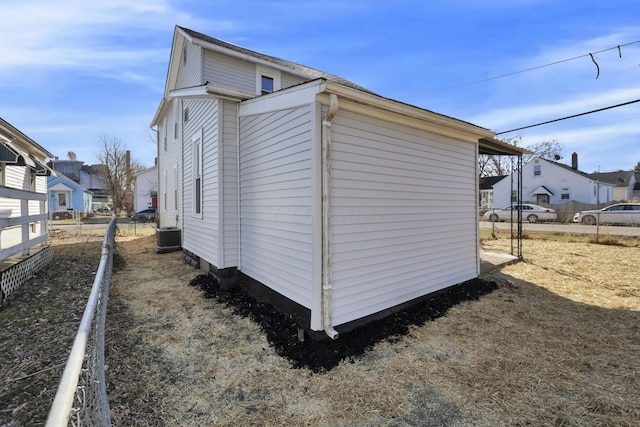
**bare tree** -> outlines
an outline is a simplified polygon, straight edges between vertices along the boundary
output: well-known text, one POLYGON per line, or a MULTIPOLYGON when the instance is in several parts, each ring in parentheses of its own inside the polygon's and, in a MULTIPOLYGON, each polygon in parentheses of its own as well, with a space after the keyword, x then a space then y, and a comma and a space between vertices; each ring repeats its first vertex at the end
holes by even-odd
POLYGON ((118 216, 123 208, 130 214, 133 207, 133 194, 131 185, 133 176, 144 168, 140 163, 130 158, 130 150, 119 138, 103 135, 100 139, 98 154, 96 156, 98 163, 102 165, 101 171, 106 187, 108 194, 112 197, 113 203, 114 214, 118 216))
MULTIPOLYGON (((479 155, 479 175, 484 177, 489 176, 496 176, 507 175, 514 171, 517 166, 516 158, 511 156, 483 155, 479 155)), ((537 156, 550 161, 557 161, 562 158, 561 153, 563 149, 562 145, 555 139, 550 141, 544 141, 524 147, 528 151, 534 154, 527 154, 523 155, 523 162, 527 163, 537 156)), ((515 137, 504 139, 503 142, 519 147, 522 141, 520 135, 515 137)))

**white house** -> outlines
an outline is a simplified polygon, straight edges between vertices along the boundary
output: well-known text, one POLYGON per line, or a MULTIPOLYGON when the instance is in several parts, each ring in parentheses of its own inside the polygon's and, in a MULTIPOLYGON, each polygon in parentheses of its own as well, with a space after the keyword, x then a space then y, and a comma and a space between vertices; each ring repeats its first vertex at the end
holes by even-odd
POLYGON ((34 272, 51 260, 52 250, 47 244, 47 178, 52 172, 45 164, 45 159, 53 155, 12 125, 0 118, 0 287, 3 299, 32 276, 34 272))
POLYGON ((148 208, 157 207, 158 174, 157 166, 155 166, 146 169, 136 174, 134 177, 133 185, 134 189, 134 211, 140 211, 148 208))
POLYGON ((521 154, 521 150, 493 139, 495 133, 475 125, 383 97, 339 77, 227 43, 181 27, 175 29, 164 96, 151 124, 158 129, 159 227, 177 227, 182 230, 182 246, 187 254, 226 283, 234 282, 292 316, 308 333, 323 332, 334 338, 358 324, 414 302, 431 293, 479 276, 477 152, 521 154))
MULTIPOLYGON (((536 157, 524 165, 522 171, 522 201, 538 204, 560 204, 573 201, 591 204, 604 203, 614 200, 614 191, 615 185, 583 172, 577 170, 577 155, 573 156, 572 166, 566 165, 536 157)), ((503 207, 517 201, 518 174, 514 173, 512 179, 510 174, 493 185, 493 191, 494 207, 503 207)))

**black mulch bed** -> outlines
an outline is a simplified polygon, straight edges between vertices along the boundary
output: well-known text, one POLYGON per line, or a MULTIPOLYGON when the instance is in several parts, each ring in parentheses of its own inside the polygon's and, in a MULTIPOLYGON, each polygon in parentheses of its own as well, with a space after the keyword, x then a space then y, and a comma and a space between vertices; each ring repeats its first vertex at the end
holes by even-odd
POLYGON ((258 323, 267 336, 268 341, 279 355, 290 360, 294 368, 306 368, 316 372, 327 372, 344 360, 352 361, 362 355, 377 343, 384 341, 395 342, 402 336, 407 335, 411 325, 419 326, 445 315, 450 308, 464 301, 476 300, 498 288, 498 284, 478 279, 473 279, 438 293, 433 296, 407 308, 348 332, 340 334, 337 340, 314 340, 308 339, 303 342, 299 342, 297 325, 291 318, 274 309, 271 305, 260 302, 238 288, 221 289, 214 277, 201 275, 191 281, 190 285, 202 288, 206 298, 211 298, 233 309, 234 314, 249 318, 258 323))

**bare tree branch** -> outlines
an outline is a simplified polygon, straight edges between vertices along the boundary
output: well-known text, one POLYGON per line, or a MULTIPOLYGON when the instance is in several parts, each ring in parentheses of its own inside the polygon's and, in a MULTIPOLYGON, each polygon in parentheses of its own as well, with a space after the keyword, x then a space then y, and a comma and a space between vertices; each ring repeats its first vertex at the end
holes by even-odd
POLYGON ((130 214, 133 209, 133 202, 132 181, 133 175, 144 168, 139 162, 130 159, 130 151, 126 145, 118 138, 106 135, 103 135, 100 139, 98 152, 96 156, 98 163, 102 165, 101 172, 107 187, 107 191, 112 196, 114 212, 117 216, 123 208, 130 214))

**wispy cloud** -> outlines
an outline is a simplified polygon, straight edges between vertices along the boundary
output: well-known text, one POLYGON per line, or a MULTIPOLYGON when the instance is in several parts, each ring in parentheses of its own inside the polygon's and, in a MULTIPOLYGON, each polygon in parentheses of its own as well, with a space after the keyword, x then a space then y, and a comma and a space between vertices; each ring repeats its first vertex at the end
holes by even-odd
POLYGON ((165 63, 167 59, 167 45, 171 42, 170 35, 176 23, 211 26, 216 25, 222 28, 233 28, 234 23, 230 21, 210 22, 182 11, 167 1, 145 0, 113 0, 106 2, 93 2, 81 0, 65 0, 53 2, 45 0, 24 0, 20 2, 6 1, 0 2, 2 10, 2 36, 0 40, 0 72, 5 79, 19 79, 24 71, 44 73, 48 70, 70 68, 79 71, 100 72, 104 77, 107 71, 113 70, 115 79, 129 78, 132 83, 138 80, 131 76, 145 74, 144 70, 165 63))

